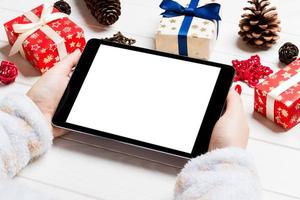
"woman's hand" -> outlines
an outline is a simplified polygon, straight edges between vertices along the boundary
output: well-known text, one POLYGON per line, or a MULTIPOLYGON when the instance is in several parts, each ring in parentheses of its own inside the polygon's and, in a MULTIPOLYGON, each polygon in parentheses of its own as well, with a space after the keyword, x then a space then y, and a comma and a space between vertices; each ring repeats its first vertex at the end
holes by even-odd
MULTIPOLYGON (((57 64, 43 75, 41 77, 32 87, 27 93, 27 94, 40 109, 44 115, 51 126, 51 121, 55 111, 62 96, 65 90, 70 79, 70 73, 72 72, 72 68, 76 65, 81 55, 80 50, 76 50, 75 52, 71 54, 67 57, 57 64)), ((63 131, 60 129, 54 128, 53 131, 54 137, 62 135, 63 131)))
POLYGON ((249 134, 249 130, 247 121, 240 96, 235 90, 231 89, 228 95, 227 100, 227 106, 226 110, 224 114, 218 121, 215 126, 213 130, 211 139, 209 147, 209 151, 216 149, 229 147, 233 147, 246 148, 249 134))

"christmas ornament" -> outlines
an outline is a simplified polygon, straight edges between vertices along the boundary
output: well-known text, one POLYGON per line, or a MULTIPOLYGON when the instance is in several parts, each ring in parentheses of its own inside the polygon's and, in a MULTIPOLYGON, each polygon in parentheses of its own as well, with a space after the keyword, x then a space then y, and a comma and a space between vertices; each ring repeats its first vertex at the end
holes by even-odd
POLYGON ((251 56, 248 60, 244 60, 240 61, 238 60, 233 60, 232 63, 236 71, 236 74, 234 78, 234 81, 242 81, 246 83, 251 87, 252 87, 256 86, 259 82, 260 79, 265 78, 274 72, 268 67, 262 65, 260 61, 260 57, 257 55, 254 56, 251 56))
POLYGON ((299 50, 296 45, 293 44, 289 42, 286 42, 279 50, 279 58, 282 63, 289 64, 293 61, 296 60, 299 53, 299 50))
POLYGON ((244 10, 247 11, 245 14, 243 14, 239 24, 240 29, 239 34, 247 44, 258 47, 268 48, 275 44, 279 38, 278 34, 281 30, 280 26, 280 21, 278 18, 278 14, 275 7, 269 7, 270 3, 269 0, 252 0, 248 1, 251 5, 250 7, 245 7, 244 10))
POLYGON ((2 61, 0 65, 0 82, 1 82, 6 85, 7 85, 15 81, 15 77, 16 78, 18 74, 18 70, 15 64, 11 62, 6 61, 2 61))
POLYGON ((117 33, 112 36, 114 37, 106 38, 102 39, 106 41, 115 42, 121 44, 129 45, 130 46, 136 42, 136 40, 134 39, 125 37, 121 32, 117 32, 117 33))
POLYGON ((90 9, 91 13, 96 19, 100 24, 105 25, 111 25, 115 23, 119 18, 119 17, 121 14, 121 7, 120 0, 84 0, 88 8, 90 9))
POLYGON ((62 12, 69 15, 71 14, 71 8, 69 4, 65 1, 64 0, 60 0, 56 2, 55 1, 54 7, 61 12, 62 12))

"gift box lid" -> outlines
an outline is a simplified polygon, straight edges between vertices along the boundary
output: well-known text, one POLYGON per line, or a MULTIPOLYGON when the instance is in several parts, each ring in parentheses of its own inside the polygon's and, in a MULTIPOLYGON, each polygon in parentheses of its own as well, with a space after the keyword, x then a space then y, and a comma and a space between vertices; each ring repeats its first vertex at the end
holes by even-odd
POLYGON ((269 95, 275 99, 273 100, 279 101, 286 105, 288 107, 292 106, 294 102, 300 99, 300 59, 298 59, 293 62, 284 68, 267 78, 262 83, 258 84, 255 88, 256 90, 260 90, 265 95, 269 95))

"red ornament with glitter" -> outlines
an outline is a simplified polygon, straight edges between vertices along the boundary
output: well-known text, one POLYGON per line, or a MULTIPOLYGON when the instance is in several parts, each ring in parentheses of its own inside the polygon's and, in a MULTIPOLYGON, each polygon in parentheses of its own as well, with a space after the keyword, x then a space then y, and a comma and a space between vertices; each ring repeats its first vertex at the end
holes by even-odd
POLYGON ((0 65, 0 82, 6 85, 10 84, 10 83, 14 82, 18 74, 18 70, 15 64, 7 61, 2 61, 0 65))
POLYGON ((255 56, 252 56, 247 60, 238 61, 240 60, 233 60, 232 63, 236 71, 236 75, 235 76, 234 81, 242 81, 246 83, 251 87, 252 87, 256 86, 259 82, 260 79, 265 78, 274 72, 269 67, 261 65, 260 58, 258 55, 253 55, 255 56))
POLYGON ((290 129, 296 125, 300 122, 300 59, 298 59, 276 73, 272 75, 263 82, 259 84, 255 87, 254 104, 254 110, 259 113, 271 120, 276 124, 286 129, 290 129))
POLYGON ((34 9, 4 24, 9 43, 13 46, 9 55, 13 55, 18 52, 24 57, 38 70, 43 73, 52 67, 58 62, 78 48, 82 51, 84 48, 86 43, 84 35, 83 29, 70 20, 66 14, 60 13, 57 9, 45 4, 46 5, 41 5, 34 9))

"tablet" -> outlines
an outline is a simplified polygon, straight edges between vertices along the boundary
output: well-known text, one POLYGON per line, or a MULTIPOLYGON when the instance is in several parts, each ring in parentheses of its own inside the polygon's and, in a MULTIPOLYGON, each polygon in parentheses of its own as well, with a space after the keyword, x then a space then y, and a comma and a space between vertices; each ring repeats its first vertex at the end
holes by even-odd
POLYGON ((182 157, 191 158, 206 152, 209 144, 211 133, 215 124, 222 112, 235 72, 231 66, 170 54, 137 47, 132 47, 93 39, 88 42, 59 104, 52 121, 53 125, 59 127, 87 134, 95 135, 146 148, 182 157))

